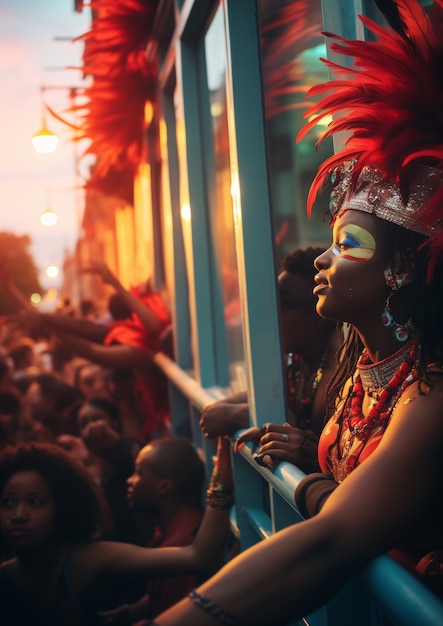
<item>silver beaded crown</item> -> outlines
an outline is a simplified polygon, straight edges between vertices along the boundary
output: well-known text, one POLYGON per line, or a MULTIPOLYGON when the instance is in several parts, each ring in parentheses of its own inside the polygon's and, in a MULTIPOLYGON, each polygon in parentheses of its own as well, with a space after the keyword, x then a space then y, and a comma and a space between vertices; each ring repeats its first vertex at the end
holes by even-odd
POLYGON ((421 218, 421 210, 437 189, 443 186, 443 174, 442 170, 426 165, 418 165, 408 181, 409 195, 405 200, 398 183, 385 179, 382 175, 382 170, 374 166, 364 166, 358 176, 356 184, 353 183, 353 173, 356 161, 349 161, 336 168, 332 174, 331 179, 334 185, 330 200, 330 210, 333 216, 346 210, 355 210, 373 214, 382 219, 396 224, 424 235, 430 236, 442 230, 443 226, 443 218, 433 223, 428 223, 421 218))

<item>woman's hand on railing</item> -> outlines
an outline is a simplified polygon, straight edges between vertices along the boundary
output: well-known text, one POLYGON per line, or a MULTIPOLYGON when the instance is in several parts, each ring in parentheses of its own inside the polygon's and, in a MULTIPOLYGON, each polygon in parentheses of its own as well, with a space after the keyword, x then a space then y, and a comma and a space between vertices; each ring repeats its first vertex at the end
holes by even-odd
POLYGON ((242 433, 236 441, 234 447, 235 452, 240 451, 247 443, 252 442, 258 447, 254 455, 256 463, 273 470, 280 462, 285 461, 293 464, 307 472, 318 471, 317 451, 318 441, 318 436, 310 430, 303 430, 292 426, 287 423, 281 424, 275 424, 267 423, 262 428, 254 427, 242 433))

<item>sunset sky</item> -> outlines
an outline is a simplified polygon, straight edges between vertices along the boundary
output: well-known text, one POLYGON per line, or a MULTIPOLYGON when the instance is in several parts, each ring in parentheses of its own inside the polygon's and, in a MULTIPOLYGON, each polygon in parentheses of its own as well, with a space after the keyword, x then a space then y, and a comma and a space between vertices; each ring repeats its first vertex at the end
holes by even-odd
POLYGON ((0 0, 0 124, 1 138, 0 161, 0 230, 12 232, 18 235, 28 234, 33 242, 31 250, 36 263, 41 270, 40 278, 44 287, 57 286, 58 281, 45 278, 44 270, 48 264, 62 264, 66 249, 73 249, 82 208, 82 192, 73 193, 75 182, 74 151, 69 132, 61 123, 47 115, 47 127, 60 137, 59 147, 54 154, 36 154, 30 140, 42 127, 43 97, 56 112, 63 113, 69 105, 67 89, 46 89, 42 96, 41 87, 58 86, 76 87, 83 83, 80 71, 63 69, 81 64, 82 44, 69 40, 89 30, 90 10, 86 8, 81 15, 74 12, 74 0, 0 0), (40 215, 48 204, 58 214, 58 223, 51 228, 40 225, 40 215))

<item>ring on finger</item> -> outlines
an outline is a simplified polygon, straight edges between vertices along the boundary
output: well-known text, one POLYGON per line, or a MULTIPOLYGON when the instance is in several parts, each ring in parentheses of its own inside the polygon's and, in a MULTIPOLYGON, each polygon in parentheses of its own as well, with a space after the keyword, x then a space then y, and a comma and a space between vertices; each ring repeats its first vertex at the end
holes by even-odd
POLYGON ((281 440, 284 442, 288 442, 289 440, 289 435, 286 433, 282 433, 281 436, 281 440))

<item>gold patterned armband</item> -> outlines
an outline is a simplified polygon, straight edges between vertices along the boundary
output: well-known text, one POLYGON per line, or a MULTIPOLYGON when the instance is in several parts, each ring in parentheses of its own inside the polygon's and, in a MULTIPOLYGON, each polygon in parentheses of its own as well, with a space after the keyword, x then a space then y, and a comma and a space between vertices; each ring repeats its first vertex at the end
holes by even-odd
POLYGON ((231 508, 235 501, 234 496, 234 489, 232 484, 226 485, 220 479, 218 470, 214 467, 206 494, 206 501, 208 506, 218 510, 222 510, 231 508))

